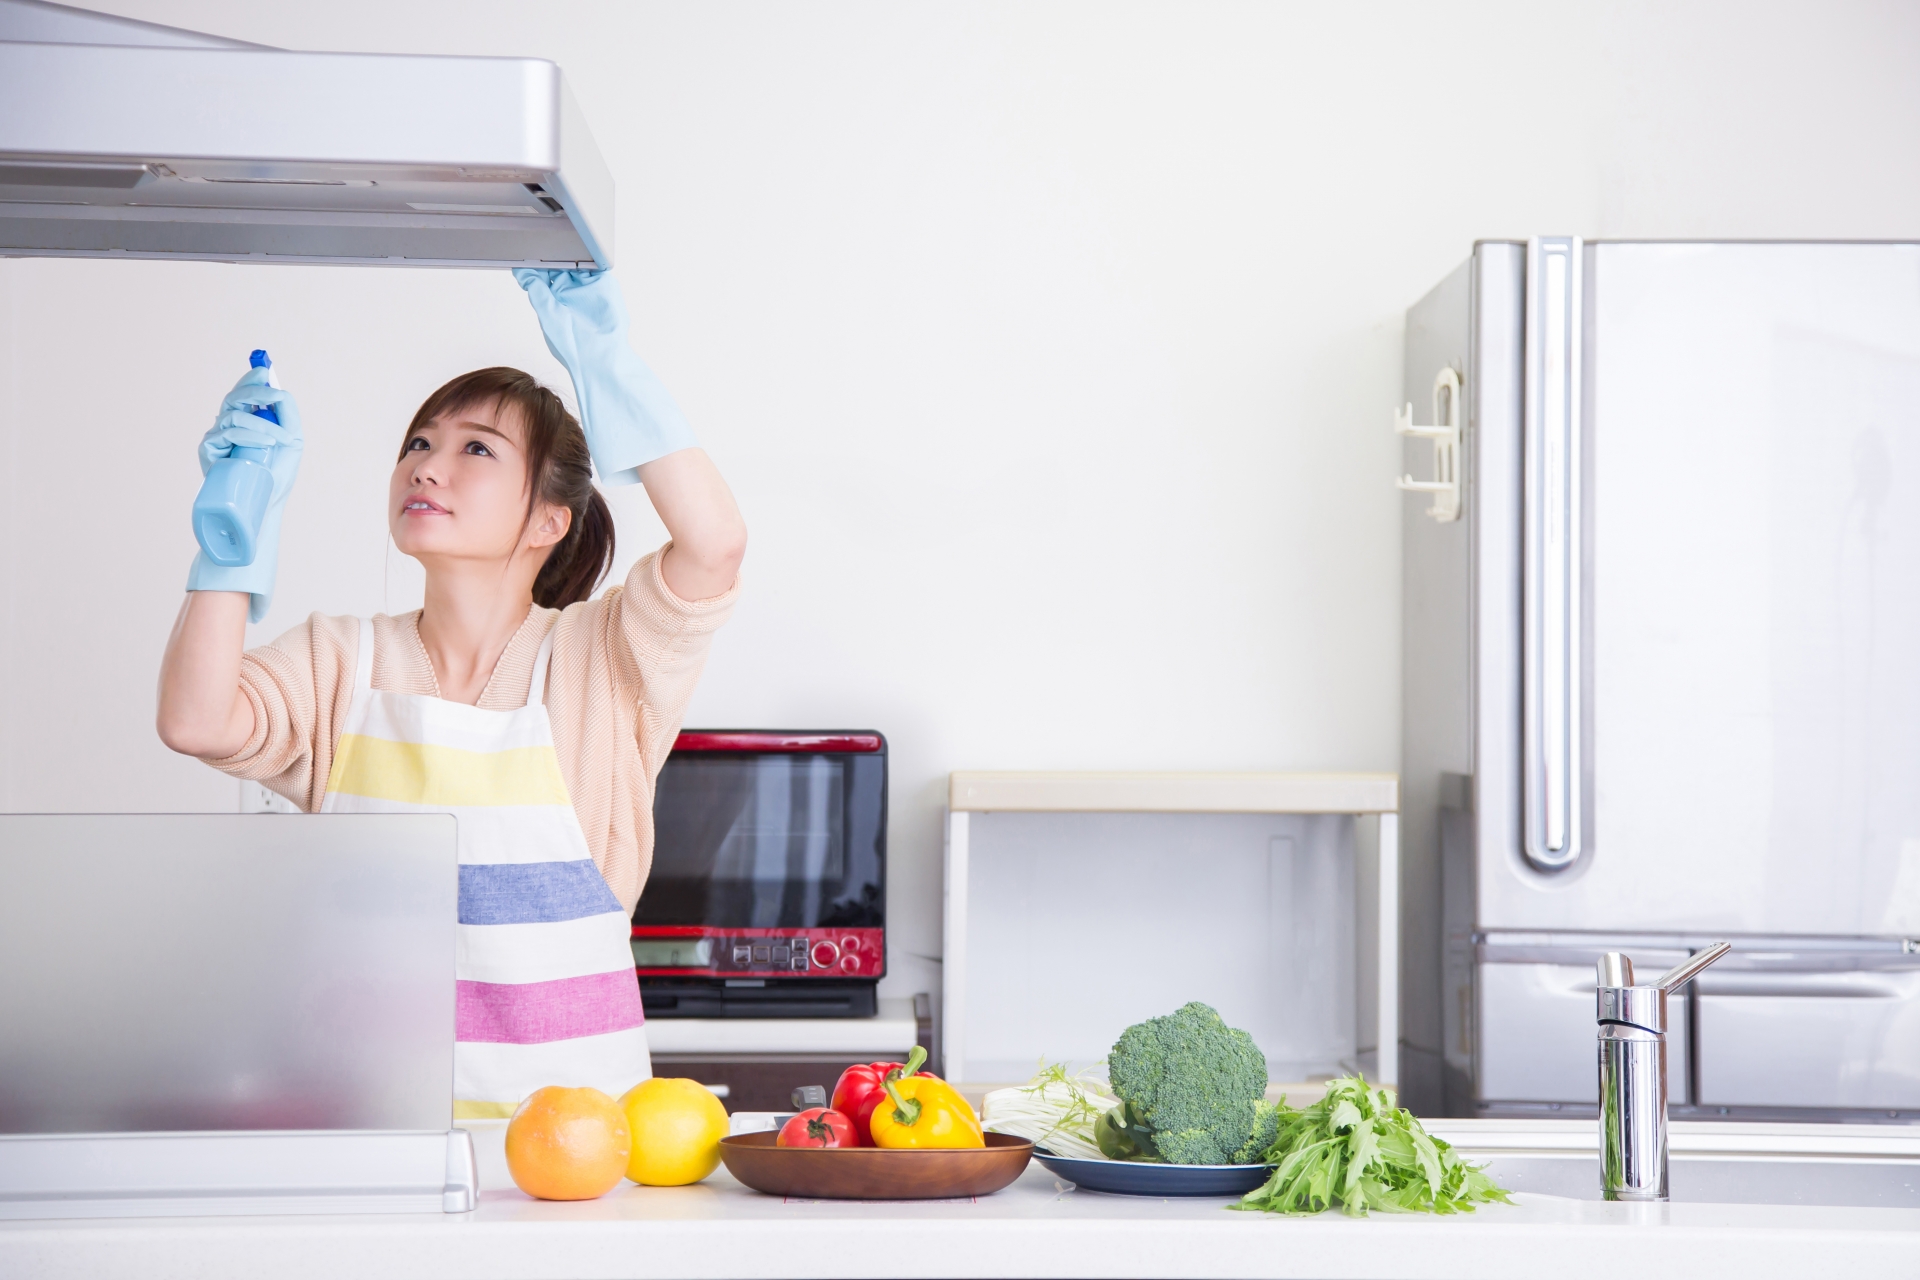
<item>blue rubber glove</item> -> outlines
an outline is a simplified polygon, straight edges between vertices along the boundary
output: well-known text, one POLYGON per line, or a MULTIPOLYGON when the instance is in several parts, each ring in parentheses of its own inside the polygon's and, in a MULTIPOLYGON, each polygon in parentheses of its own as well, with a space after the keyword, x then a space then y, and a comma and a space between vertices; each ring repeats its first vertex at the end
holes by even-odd
POLYGON ((603 483, 637 484, 639 466, 666 454, 698 445, 694 432, 658 377, 642 362, 628 341, 628 317, 621 291, 608 272, 520 268, 513 271, 537 313, 549 350, 566 368, 572 379, 590 452, 603 483))
POLYGON ((243 591, 250 594, 249 619, 257 624, 265 615, 271 600, 277 562, 277 549, 284 506, 297 474, 304 446, 298 407, 288 391, 268 385, 269 370, 253 367, 234 386, 223 401, 214 425, 202 438, 198 453, 203 476, 235 447, 272 447, 266 463, 274 476, 273 491, 261 524, 252 564, 228 568, 213 564, 202 552, 197 552, 187 583, 187 591, 243 591), (278 424, 252 413, 246 406, 273 404, 280 419, 278 424))

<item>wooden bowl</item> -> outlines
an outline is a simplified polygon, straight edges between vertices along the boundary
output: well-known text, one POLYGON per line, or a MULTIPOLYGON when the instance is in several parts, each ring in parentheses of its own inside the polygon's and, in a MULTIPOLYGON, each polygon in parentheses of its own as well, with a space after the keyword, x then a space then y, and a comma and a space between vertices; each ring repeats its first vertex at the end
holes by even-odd
POLYGON ((991 1194, 1011 1184, 1027 1166, 1034 1146, 1030 1141, 1010 1135, 987 1132, 985 1148, 939 1149, 819 1148, 781 1148, 776 1146, 777 1132, 768 1131, 728 1136, 720 1141, 720 1155, 729 1172, 741 1183, 767 1194, 813 1199, 896 1200, 959 1198, 991 1194))

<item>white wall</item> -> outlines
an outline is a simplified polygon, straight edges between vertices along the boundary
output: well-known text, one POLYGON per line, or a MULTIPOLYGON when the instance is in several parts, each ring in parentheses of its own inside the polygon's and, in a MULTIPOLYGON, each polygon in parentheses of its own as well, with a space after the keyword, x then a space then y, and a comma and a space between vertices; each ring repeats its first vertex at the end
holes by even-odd
MULTIPOLYGON (((938 901, 942 783, 951 768, 1395 768, 1399 499, 1390 487, 1401 312, 1486 236, 1912 237, 1920 233, 1920 8, 1905 3, 1513 4, 898 3, 505 3, 500 0, 97 0, 127 15, 294 48, 544 55, 565 67, 619 182, 618 255, 642 350, 673 388, 737 489, 753 529, 747 597, 718 644, 690 720, 703 725, 873 725, 894 743, 895 991, 937 987, 938 901)), ((382 550, 381 488, 399 430, 423 394, 456 371, 500 361, 557 377, 518 291, 504 274, 90 262, 0 262, 0 646, 0 808, 226 809, 232 784, 161 749, 149 730, 154 669, 192 549, 193 445, 251 346, 270 347, 305 409, 310 450, 289 514, 278 601, 259 641, 307 613, 410 608, 418 580, 382 550)), ((615 495, 628 557, 660 537, 642 495, 615 495)))

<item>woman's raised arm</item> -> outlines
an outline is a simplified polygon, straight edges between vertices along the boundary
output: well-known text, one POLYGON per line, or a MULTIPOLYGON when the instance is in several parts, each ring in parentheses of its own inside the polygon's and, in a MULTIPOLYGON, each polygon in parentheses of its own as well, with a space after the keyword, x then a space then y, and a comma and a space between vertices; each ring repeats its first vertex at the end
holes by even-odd
POLYGON ((262 619, 272 596, 282 511, 298 471, 304 445, 298 407, 290 393, 272 384, 265 352, 255 352, 254 364, 226 395, 215 423, 199 443, 199 459, 203 475, 229 459, 237 447, 263 452, 273 486, 255 534, 252 560, 244 566, 215 565, 203 549, 190 568, 187 597, 168 642, 160 676, 156 724, 161 739, 170 749, 204 759, 224 759, 246 746, 255 725, 254 710, 240 687, 240 668, 247 622, 262 619), (264 405, 273 416, 261 416, 264 405))
POLYGON ((673 541, 661 565, 662 576, 674 593, 685 601, 698 601, 720 596, 732 587, 745 553, 747 528, 727 483, 703 449, 687 447, 639 466, 640 480, 673 541))
POLYGON ((171 750, 204 759, 219 759, 235 754, 249 741, 254 729, 254 711, 239 682, 249 604, 247 592, 205 590, 189 592, 169 639, 160 675, 156 724, 160 738, 171 750))
POLYGON ((539 318, 548 347, 567 369, 574 384, 583 430, 603 484, 643 483, 674 542, 661 567, 667 586, 684 601, 708 600, 725 593, 733 584, 745 550, 746 530, 733 496, 663 384, 630 346, 628 312, 618 285, 609 272, 517 269, 514 273, 539 318))

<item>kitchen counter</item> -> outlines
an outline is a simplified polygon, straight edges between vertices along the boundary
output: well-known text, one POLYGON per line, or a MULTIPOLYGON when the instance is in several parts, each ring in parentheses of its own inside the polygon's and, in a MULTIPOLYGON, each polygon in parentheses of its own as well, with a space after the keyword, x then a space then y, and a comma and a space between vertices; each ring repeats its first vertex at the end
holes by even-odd
POLYGON ((917 1043, 923 1043, 912 998, 880 999, 878 1016, 866 1018, 701 1019, 653 1017, 647 1023, 649 1050, 653 1056, 665 1058, 707 1054, 838 1054, 861 1055, 903 1054, 917 1043))
POLYGON ((703 1184, 684 1188, 623 1187, 596 1202, 532 1202, 503 1181, 502 1130, 476 1131, 483 1189, 479 1209, 469 1214, 0 1222, 0 1275, 12 1280, 137 1276, 144 1280, 349 1276, 357 1278, 670 1277, 1515 1277, 1620 1274, 1777 1276, 1911 1274, 1920 1268, 1920 1210, 1681 1204, 1638 1207, 1533 1195, 1458 1217, 1287 1218, 1225 1211, 1220 1200, 1150 1200, 1076 1192, 1036 1163, 1010 1189, 974 1202, 788 1202, 751 1192, 720 1171, 703 1184))

